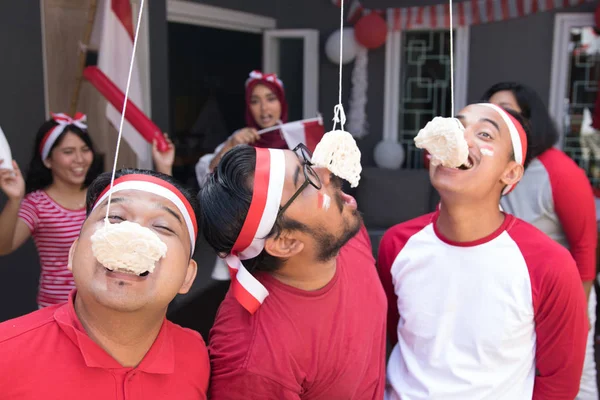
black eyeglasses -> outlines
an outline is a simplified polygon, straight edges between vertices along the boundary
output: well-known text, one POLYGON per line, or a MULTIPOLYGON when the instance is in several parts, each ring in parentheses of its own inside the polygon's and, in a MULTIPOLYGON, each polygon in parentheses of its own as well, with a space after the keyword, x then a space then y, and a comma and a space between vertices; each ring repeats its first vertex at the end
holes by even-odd
POLYGON ((316 172, 313 170, 311 160, 312 154, 304 144, 300 143, 293 150, 301 160, 305 179, 304 183, 300 187, 290 199, 286 202, 284 206, 280 207, 277 217, 281 216, 281 215, 301 193, 309 184, 318 190, 320 190, 322 186, 320 179, 316 172))

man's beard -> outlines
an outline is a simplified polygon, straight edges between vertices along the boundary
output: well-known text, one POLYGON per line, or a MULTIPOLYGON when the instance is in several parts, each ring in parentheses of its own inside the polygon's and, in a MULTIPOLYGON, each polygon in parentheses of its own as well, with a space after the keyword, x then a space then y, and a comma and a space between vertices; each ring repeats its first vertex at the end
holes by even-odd
MULTIPOLYGON (((344 228, 341 236, 337 238, 332 234, 326 232, 322 229, 316 229, 313 233, 318 246, 317 259, 321 262, 329 260, 337 255, 343 246, 355 236, 360 230, 362 223, 362 218, 358 210, 352 210, 352 217, 348 220, 344 220, 344 228)), ((341 192, 341 180, 333 175, 332 180, 336 179, 334 186, 338 186, 333 197, 335 203, 339 209, 340 213, 343 213, 344 207, 344 201, 341 192)))

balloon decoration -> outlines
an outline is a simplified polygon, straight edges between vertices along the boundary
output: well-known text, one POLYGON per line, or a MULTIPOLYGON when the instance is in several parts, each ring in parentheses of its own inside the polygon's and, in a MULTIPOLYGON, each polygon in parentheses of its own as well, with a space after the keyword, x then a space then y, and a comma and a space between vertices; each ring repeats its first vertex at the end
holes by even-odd
POLYGON ((382 140, 376 146, 374 152, 374 161, 379 168, 388 169, 399 169, 404 162, 405 154, 404 149, 401 144, 393 140, 382 140))
MULTIPOLYGON (((128 98, 125 118, 150 144, 156 139, 158 151, 162 152, 167 151, 169 147, 165 139, 161 130, 128 98)), ((83 75, 100 93, 107 100, 122 114, 125 95, 101 70, 94 66, 85 67, 83 75)))
MULTIPOLYGON (((355 59, 357 52, 357 47, 355 39, 354 28, 344 28, 343 33, 343 43, 342 64, 346 64, 351 62, 355 59)), ((325 52, 327 57, 332 63, 339 64, 340 54, 340 30, 336 30, 328 38, 325 45, 325 52)))
POLYGON ((369 49, 375 49, 381 47, 386 41, 388 29, 385 19, 377 13, 372 12, 359 19, 354 28, 356 41, 361 45, 369 49))
MULTIPOLYGON (((381 16, 381 10, 369 10, 364 8, 359 0, 331 0, 334 5, 339 7, 343 4, 349 8, 346 18, 347 24, 355 24, 354 28, 343 28, 343 34, 342 65, 355 61, 352 76, 352 86, 349 100, 350 108, 348 123, 349 132, 356 138, 362 138, 368 134, 368 127, 366 111, 368 82, 368 50, 379 48, 386 42, 388 29, 386 20, 381 16)), ((340 60, 340 31, 336 30, 329 37, 325 45, 325 52, 328 59, 333 63, 339 65, 340 60)))

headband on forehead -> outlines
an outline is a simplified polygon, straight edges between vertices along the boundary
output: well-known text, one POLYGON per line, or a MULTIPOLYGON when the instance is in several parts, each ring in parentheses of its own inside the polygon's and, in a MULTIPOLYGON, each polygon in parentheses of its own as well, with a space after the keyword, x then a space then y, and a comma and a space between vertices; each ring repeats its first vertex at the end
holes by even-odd
POLYGON ((87 128, 86 122, 87 118, 85 114, 78 112, 73 118, 63 113, 51 113, 52 120, 56 122, 58 125, 49 130, 44 136, 41 142, 39 151, 41 155, 42 160, 44 160, 49 156, 51 148, 60 136, 69 125, 74 125, 81 129, 86 130, 87 128))
POLYGON ((249 74, 249 78, 246 81, 245 85, 248 86, 249 83, 255 80, 261 80, 273 83, 280 87, 283 91, 283 82, 279 79, 275 73, 266 74, 261 72, 262 71, 254 70, 249 74))
POLYGON ((135 190, 142 191, 158 195, 172 202, 177 208, 183 217, 188 231, 191 245, 191 254, 194 252, 197 234, 197 226, 195 213, 190 203, 180 191, 173 185, 159 178, 153 176, 142 174, 128 174, 115 179, 111 190, 110 185, 105 188, 93 205, 92 210, 96 209, 109 195, 124 190, 135 190))
POLYGON ((264 248, 265 238, 271 231, 275 223, 280 206, 285 178, 285 153, 281 150, 261 148, 256 148, 256 162, 252 200, 244 223, 230 254, 225 258, 229 267, 231 278, 231 290, 237 301, 248 311, 252 314, 257 310, 269 294, 266 288, 252 275, 246 269, 241 261, 258 256, 264 248))
MULTIPOLYGON (((478 103, 481 105, 494 109, 502 118, 509 130, 514 154, 515 160, 517 163, 523 166, 526 158, 527 150, 527 137, 524 129, 520 123, 511 115, 499 106, 489 103, 478 103)), ((508 185, 504 190, 502 194, 505 195, 512 191, 515 185, 508 185)))

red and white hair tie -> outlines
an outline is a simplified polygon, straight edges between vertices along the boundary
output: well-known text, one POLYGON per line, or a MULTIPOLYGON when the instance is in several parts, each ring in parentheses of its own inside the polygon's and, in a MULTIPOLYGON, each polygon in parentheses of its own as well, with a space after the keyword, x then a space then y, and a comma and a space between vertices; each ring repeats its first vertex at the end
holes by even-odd
POLYGON ((265 239, 274 226, 280 207, 285 178, 285 154, 283 150, 259 148, 255 148, 256 152, 256 162, 252 200, 243 226, 230 254, 225 259, 229 267, 231 278, 231 290, 237 301, 248 311, 252 314, 258 309, 268 295, 268 290, 242 265, 242 260, 251 259, 259 255, 264 249, 265 239))
POLYGON ((262 71, 255 70, 251 72, 250 71, 249 77, 246 81, 245 85, 248 86, 248 84, 255 80, 271 82, 277 85, 283 90, 283 82, 279 79, 275 73, 266 74, 261 72, 262 71))
POLYGON ((40 152, 42 160, 45 160, 49 155, 51 149, 56 141, 69 125, 74 125, 83 130, 87 129, 86 122, 87 118, 85 114, 78 112, 73 118, 63 113, 51 113, 51 117, 58 125, 49 130, 44 136, 40 145, 40 152))
POLYGON ((115 179, 111 190, 110 185, 105 188, 93 205, 92 210, 96 209, 110 194, 125 190, 136 190, 151 193, 162 197, 172 202, 182 215, 188 231, 191 245, 191 253, 193 254, 195 246, 198 228, 194 211, 190 203, 181 192, 173 185, 161 179, 150 175, 140 174, 128 174, 115 179))
MULTIPOLYGON (((527 150, 527 146, 528 146, 526 133, 522 125, 511 115, 502 108, 492 103, 481 103, 479 104, 494 109, 502 118, 509 130, 514 154, 515 160, 518 164, 523 166, 526 158, 527 150)), ((506 195, 514 189, 515 185, 508 185, 501 194, 506 195)))

